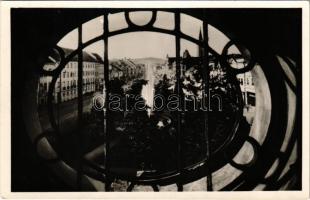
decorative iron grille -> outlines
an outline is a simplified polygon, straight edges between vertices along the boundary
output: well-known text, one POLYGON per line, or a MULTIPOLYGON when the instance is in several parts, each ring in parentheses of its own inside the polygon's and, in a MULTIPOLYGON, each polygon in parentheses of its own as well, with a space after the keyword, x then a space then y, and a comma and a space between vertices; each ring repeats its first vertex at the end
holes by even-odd
MULTIPOLYGON (((207 191, 214 190, 213 176, 216 171, 220 170, 228 164, 241 172, 236 178, 217 189, 222 191, 235 190, 251 190, 255 189, 274 190, 286 188, 294 176, 300 167, 300 156, 296 156, 294 163, 290 163, 290 158, 300 147, 300 140, 295 128, 298 121, 296 113, 301 106, 296 99, 296 92, 299 88, 299 80, 296 80, 297 69, 294 62, 288 58, 280 56, 269 58, 256 57, 254 50, 249 51, 237 41, 230 40, 220 53, 210 47, 208 31, 210 26, 205 15, 201 20, 203 40, 197 39, 182 32, 180 27, 182 10, 173 10, 169 11, 174 17, 174 29, 168 29, 160 28, 153 26, 157 19, 157 13, 161 10, 147 9, 141 10, 124 10, 124 16, 128 27, 113 31, 109 29, 109 16, 119 11, 107 10, 103 11, 103 33, 83 43, 83 29, 81 24, 78 28, 78 48, 67 54, 61 47, 56 46, 54 51, 59 57, 60 62, 56 68, 51 70, 39 69, 42 75, 52 77, 47 96, 47 104, 49 120, 53 130, 52 132, 43 132, 34 139, 35 146, 39 147, 42 139, 47 138, 59 155, 50 159, 43 158, 46 162, 54 164, 61 161, 63 148, 61 143, 62 137, 60 124, 57 120, 55 102, 55 91, 57 80, 62 77, 62 71, 72 59, 77 58, 78 67, 77 76, 77 127, 76 131, 79 145, 78 151, 75 183, 78 190, 84 190, 85 175, 105 183, 105 191, 113 190, 112 183, 117 179, 129 181, 127 191, 132 191, 135 185, 150 185, 154 191, 160 191, 160 186, 176 184, 178 191, 183 191, 184 185, 198 180, 206 176, 207 191), (182 71, 192 60, 180 57, 181 39, 187 40, 199 46, 202 51, 202 55, 197 61, 201 67, 202 83, 202 91, 207 97, 210 89, 216 88, 210 77, 210 58, 224 70, 228 81, 225 86, 231 94, 226 96, 231 98, 225 102, 233 109, 226 123, 225 137, 211 136, 210 130, 214 132, 214 128, 210 128, 213 115, 209 110, 204 110, 199 116, 203 124, 202 155, 197 161, 186 162, 185 155, 184 132, 186 128, 183 122, 189 114, 182 110, 174 111, 172 116, 175 127, 175 152, 176 169, 159 172, 150 168, 136 169, 127 173, 125 168, 121 169, 116 169, 113 163, 113 158, 111 150, 112 133, 116 131, 113 125, 113 112, 109 109, 110 98, 112 94, 109 67, 110 63, 109 56, 109 38, 122 34, 141 31, 146 32, 155 32, 172 35, 175 39, 175 75, 176 79, 175 88, 176 95, 183 96, 183 86, 182 71), (82 130, 85 126, 86 117, 83 113, 83 87, 83 48, 102 40, 104 47, 103 63, 104 68, 104 79, 105 109, 100 116, 101 129, 104 134, 101 141, 102 149, 101 160, 104 164, 99 164, 85 155, 82 146, 85 139, 82 130), (269 106, 270 115, 265 115, 263 111, 255 116, 268 123, 265 127, 258 131, 261 138, 257 139, 246 125, 243 117, 244 101, 247 96, 241 92, 237 75, 243 75, 248 72, 256 74, 256 83, 263 82, 258 90, 270 90, 266 91, 259 91, 258 95, 270 94, 270 103, 267 99, 260 107, 269 106), (235 157, 246 142, 253 148, 252 158, 246 163, 238 163, 235 157), (138 25, 130 18, 130 13, 142 11, 151 12, 151 19, 145 25, 138 25), (228 54, 231 47, 239 49, 239 54, 228 54), (243 67, 239 68, 234 66, 241 58, 243 67), (277 96, 275 91, 280 91, 281 96, 277 96), (271 64, 275 66, 271 71, 271 64), (273 74, 274 70, 278 74, 273 74)), ((300 178, 300 173, 296 176, 300 178)), ((264 109, 259 107, 255 109, 264 109)))

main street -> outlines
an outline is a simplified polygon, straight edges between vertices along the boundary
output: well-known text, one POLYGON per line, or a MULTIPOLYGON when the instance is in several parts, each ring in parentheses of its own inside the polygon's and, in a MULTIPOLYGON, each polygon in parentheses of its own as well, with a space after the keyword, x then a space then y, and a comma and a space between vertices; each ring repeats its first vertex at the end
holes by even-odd
MULTIPOLYGON (((56 123, 60 123, 60 131, 63 133, 73 129, 77 122, 78 106, 78 102, 77 98, 72 100, 71 100, 57 104, 53 104, 55 119, 56 123)), ((39 114, 41 125, 43 130, 51 130, 51 125, 48 114, 48 110, 47 105, 43 105, 39 110, 39 114)), ((90 112, 92 105, 93 94, 89 94, 87 95, 83 95, 83 113, 90 112)))

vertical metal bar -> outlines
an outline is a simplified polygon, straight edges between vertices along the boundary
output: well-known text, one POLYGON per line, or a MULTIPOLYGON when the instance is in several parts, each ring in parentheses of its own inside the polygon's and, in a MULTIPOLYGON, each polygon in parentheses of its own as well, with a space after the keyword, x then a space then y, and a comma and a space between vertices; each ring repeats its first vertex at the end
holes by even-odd
MULTIPOLYGON (((175 14, 175 29, 176 33, 175 37, 176 51, 176 80, 177 80, 176 84, 177 88, 177 93, 180 99, 181 91, 181 77, 180 54, 180 13, 178 10, 175 14)), ((182 179, 183 166, 182 157, 182 141, 181 122, 181 111, 177 111, 177 162, 178 172, 180 175, 179 183, 177 184, 178 186, 178 191, 182 191, 183 190, 182 179)))
POLYGON ((77 189, 81 191, 81 187, 82 167, 82 158, 83 150, 82 145, 83 141, 82 136, 83 117, 83 50, 81 49, 82 43, 82 27, 81 24, 78 28, 78 50, 79 48, 78 57, 78 142, 79 146, 77 150, 78 152, 78 156, 79 162, 78 160, 77 180, 77 189))
MULTIPOLYGON (((61 99, 62 82, 61 84, 62 78, 62 73, 60 72, 59 88, 59 91, 57 97, 57 109, 59 110, 57 110, 58 126, 59 132, 60 130, 60 112, 59 114, 60 110, 60 105, 61 101, 62 97, 61 99)), ((57 85, 56 83, 56 87, 57 89, 57 85)), ((57 84, 57 79, 56 82, 57 84)))
POLYGON ((243 86, 244 92, 244 105, 247 106, 248 105, 247 90, 247 86, 246 88, 247 84, 247 81, 246 72, 244 72, 244 82, 243 86))
POLYGON ((111 179, 109 175, 110 167, 109 157, 110 151, 110 137, 109 131, 112 129, 110 129, 109 108, 109 96, 110 90, 109 75, 109 71, 108 42, 108 32, 109 32, 108 28, 109 24, 108 19, 108 13, 105 13, 104 16, 103 25, 103 29, 104 53, 104 71, 105 91, 106 96, 105 100, 106 108, 105 120, 106 124, 105 132, 106 148, 105 161, 106 177, 105 190, 110 192, 111 188, 111 183, 110 181, 111 179))
MULTIPOLYGON (((208 24, 206 18, 206 10, 204 10, 203 13, 203 56, 202 60, 203 64, 204 82, 204 98, 211 99, 208 97, 209 93, 209 76, 210 72, 209 65, 209 52, 208 39, 209 41, 208 34, 208 24)), ((206 164, 205 162, 207 173, 207 188, 208 192, 213 190, 212 181, 212 174, 209 168, 210 158, 210 146, 209 129, 208 124, 209 126, 209 113, 208 113, 210 108, 208 108, 204 113, 204 132, 206 144, 206 164)))

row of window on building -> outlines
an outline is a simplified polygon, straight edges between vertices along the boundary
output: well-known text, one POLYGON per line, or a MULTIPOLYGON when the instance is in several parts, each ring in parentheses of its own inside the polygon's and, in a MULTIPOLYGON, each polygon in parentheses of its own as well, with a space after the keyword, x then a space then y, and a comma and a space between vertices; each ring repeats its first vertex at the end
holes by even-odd
MULTIPOLYGON (((74 99, 78 97, 78 60, 72 60, 66 65, 61 74, 56 81, 54 90, 53 91, 53 99, 54 103, 62 102, 67 101, 74 99)), ((88 56, 88 60, 83 62, 83 95, 95 92, 102 92, 104 88, 104 67, 102 61, 97 59, 98 58, 88 56)), ((144 64, 137 64, 132 61, 128 59, 121 59, 111 62, 110 61, 109 72, 109 76, 111 80, 117 78, 127 81, 132 79, 137 78, 144 76, 144 64)), ((38 96, 38 101, 39 105, 46 104, 47 102, 48 93, 51 81, 52 81, 52 76, 41 76, 39 81, 38 96)), ((49 62, 43 67, 48 70, 48 68, 54 69, 59 63, 55 62, 53 63, 49 62)), ((83 52, 84 54, 87 52, 83 52)))
POLYGON ((243 78, 245 77, 239 77, 238 80, 240 84, 241 85, 245 85, 243 84, 250 86, 250 85, 254 86, 254 82, 252 78, 253 77, 246 77, 246 79, 243 78))

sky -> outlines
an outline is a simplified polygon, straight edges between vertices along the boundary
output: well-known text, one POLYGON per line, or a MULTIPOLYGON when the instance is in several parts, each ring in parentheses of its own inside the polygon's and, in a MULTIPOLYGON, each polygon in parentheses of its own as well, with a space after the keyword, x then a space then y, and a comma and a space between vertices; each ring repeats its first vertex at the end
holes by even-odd
MULTIPOLYGON (((109 59, 122 58, 134 58, 153 57, 165 59, 167 54, 170 56, 175 56, 175 37, 171 35, 154 32, 133 32, 114 36, 109 38, 109 59)), ((100 16, 83 24, 82 29, 82 38, 83 42, 100 35, 103 33, 103 16, 100 16)), ((200 30, 202 29, 202 21, 187 15, 181 13, 181 22, 180 27, 182 32, 190 36, 198 39, 200 30)), ((220 53, 225 45, 229 40, 222 32, 209 25, 209 46, 220 53)), ((174 29, 174 14, 160 11, 161 12, 157 12, 157 19, 154 24, 155 27, 170 29, 174 29)), ((109 30, 112 31, 128 27, 123 13, 119 13, 115 14, 108 15, 109 23, 109 30)), ((77 47, 77 39, 78 33, 76 28, 61 39, 57 45, 67 48, 76 49, 77 47)), ((141 25, 146 24, 152 16, 149 12, 139 11, 129 15, 132 22, 141 25)), ((186 48, 192 56, 197 56, 198 52, 198 46, 191 42, 181 39, 181 56, 186 48)), ((97 54, 103 56, 104 45, 102 40, 91 45, 84 49, 85 51, 97 54)))

